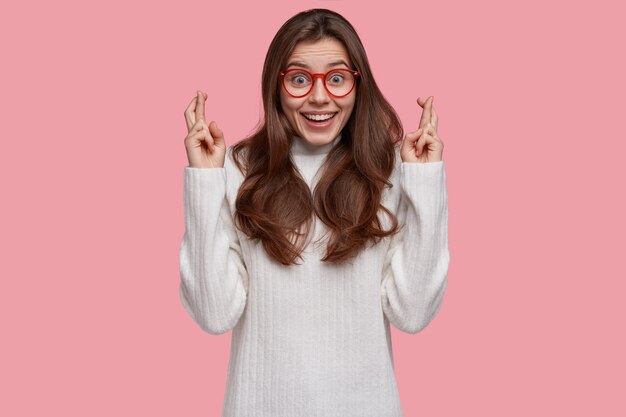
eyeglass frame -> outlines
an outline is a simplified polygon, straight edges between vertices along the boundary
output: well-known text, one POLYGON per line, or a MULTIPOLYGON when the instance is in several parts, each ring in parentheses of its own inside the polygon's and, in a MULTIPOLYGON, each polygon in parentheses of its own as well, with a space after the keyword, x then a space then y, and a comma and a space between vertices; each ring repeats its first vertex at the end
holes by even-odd
POLYGON ((322 78, 323 85, 327 92, 332 96, 336 98, 341 98, 346 96, 351 93, 354 88, 356 84, 357 79, 360 75, 359 71, 352 70, 345 68, 334 68, 325 73, 311 73, 305 69, 299 68, 292 68, 287 70, 278 72, 281 79, 281 84, 286 93, 295 98, 301 98, 306 96, 311 93, 315 85, 316 78, 322 78), (351 89, 345 94, 340 96, 333 94, 328 88, 326 84, 326 78, 328 74, 332 72, 339 70, 347 71, 353 75, 355 79, 351 89), (285 76, 288 72, 301 71, 311 75, 312 81, 310 88, 305 94, 297 96, 290 93, 285 85, 285 76))

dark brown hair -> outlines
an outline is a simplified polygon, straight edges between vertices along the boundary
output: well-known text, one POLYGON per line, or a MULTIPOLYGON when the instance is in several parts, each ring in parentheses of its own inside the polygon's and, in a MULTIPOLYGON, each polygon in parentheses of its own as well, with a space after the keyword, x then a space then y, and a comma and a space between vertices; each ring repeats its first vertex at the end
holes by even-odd
POLYGON ((382 94, 374 80, 364 48, 353 26, 338 13, 325 9, 311 9, 297 14, 284 23, 272 40, 265 59, 262 77, 262 94, 265 117, 254 133, 233 146, 233 158, 245 177, 237 195, 235 220, 237 227, 252 239, 260 239, 269 256, 284 265, 294 264, 304 248, 315 213, 328 228, 329 234, 324 261, 339 263, 352 258, 370 242, 375 244, 382 238, 398 232, 397 217, 380 203, 384 186, 391 186, 389 179, 395 163, 395 147, 403 138, 403 128, 395 111, 382 94), (294 132, 281 107, 279 70, 283 70, 290 55, 300 41, 316 41, 324 38, 333 38, 341 42, 346 49, 352 64, 360 74, 357 80, 355 104, 350 118, 341 133, 341 140, 330 150, 321 169, 323 174, 312 192, 293 163, 289 153, 294 132), (378 214, 379 209, 387 213, 391 221, 391 229, 383 230, 378 214))

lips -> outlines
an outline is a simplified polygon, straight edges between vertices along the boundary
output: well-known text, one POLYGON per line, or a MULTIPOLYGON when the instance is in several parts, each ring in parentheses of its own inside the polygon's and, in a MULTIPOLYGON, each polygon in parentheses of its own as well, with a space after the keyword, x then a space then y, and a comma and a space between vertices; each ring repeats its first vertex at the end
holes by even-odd
POLYGON ((335 115, 339 112, 301 112, 302 115, 308 120, 319 122, 329 120, 335 117, 335 115), (318 120, 312 118, 306 117, 308 116, 317 116, 319 119, 320 115, 325 117, 318 120), (330 114, 330 117, 326 117, 329 116, 330 114))
MULTIPOLYGON (((333 116, 327 119, 318 121, 309 119, 302 113, 301 114, 304 120, 304 122, 309 128, 317 130, 318 129, 325 129, 334 124, 335 116, 336 118, 337 113, 333 113, 332 112, 333 116)), ((330 113, 326 113, 324 114, 328 114, 330 113)))

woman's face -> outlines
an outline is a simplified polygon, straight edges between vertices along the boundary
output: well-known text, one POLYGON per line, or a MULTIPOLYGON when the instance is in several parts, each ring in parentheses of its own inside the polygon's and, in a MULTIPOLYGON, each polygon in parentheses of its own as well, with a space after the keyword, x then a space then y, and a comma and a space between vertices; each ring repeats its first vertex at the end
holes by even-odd
MULTIPOLYGON (((348 95, 338 98, 328 93, 321 78, 316 78, 313 88, 309 94, 303 97, 295 98, 289 95, 281 85, 280 90, 280 97, 282 108, 297 136, 315 145, 322 145, 330 143, 341 131, 348 121, 353 110, 356 94, 356 79, 354 88, 348 95), (308 113, 335 114, 329 122, 320 125, 310 121, 303 115, 308 113)), ((325 73, 331 69, 337 68, 352 69, 352 64, 349 60, 347 52, 342 43, 333 38, 326 38, 318 41, 303 41, 298 43, 288 60, 286 69, 295 68, 302 68, 312 73, 325 73)))

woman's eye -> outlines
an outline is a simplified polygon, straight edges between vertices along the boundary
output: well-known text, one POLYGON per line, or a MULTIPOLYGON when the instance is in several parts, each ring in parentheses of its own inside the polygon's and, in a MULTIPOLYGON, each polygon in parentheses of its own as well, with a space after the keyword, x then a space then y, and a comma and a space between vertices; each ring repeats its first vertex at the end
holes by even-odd
POLYGON ((335 74, 330 77, 330 81, 333 83, 341 83, 343 80, 343 76, 339 74, 335 74))
POLYGON ((304 84, 308 83, 308 77, 304 74, 298 73, 300 74, 295 74, 291 76, 291 82, 294 84, 304 84))

